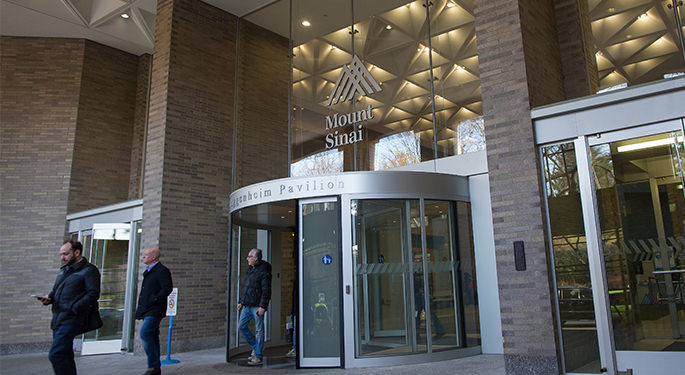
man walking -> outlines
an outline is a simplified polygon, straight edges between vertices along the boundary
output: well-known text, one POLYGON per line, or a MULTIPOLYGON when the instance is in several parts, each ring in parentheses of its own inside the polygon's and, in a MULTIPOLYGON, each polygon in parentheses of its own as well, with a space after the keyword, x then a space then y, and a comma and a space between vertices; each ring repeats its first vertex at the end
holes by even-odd
POLYGON ((239 330, 245 339, 252 348, 252 353, 248 362, 249 365, 261 365, 263 361, 264 329, 264 315, 267 309, 271 295, 271 265, 262 259, 262 251, 254 247, 249 253, 246 259, 248 263, 249 268, 245 276, 238 302, 237 309, 240 313, 239 324, 239 330), (248 327, 249 321, 254 319, 256 332, 252 334, 248 327))
POLYGON ((70 240, 63 243, 59 250, 62 265, 52 290, 48 295, 35 297, 45 305, 52 304, 52 315, 51 328, 53 332, 53 342, 49 354, 49 359, 56 375, 73 375, 77 374, 74 358, 73 343, 75 336, 82 333, 86 325, 86 320, 91 306, 95 306, 100 295, 100 274, 97 268, 88 262, 82 255, 83 248, 81 242, 70 240))
POLYGON ((149 248, 143 253, 142 260, 147 267, 143 274, 143 280, 136 311, 136 319, 142 319, 143 323, 140 329, 140 336, 144 350, 147 356, 148 370, 143 374, 148 375, 161 375, 159 327, 161 321, 166 314, 166 308, 167 296, 172 292, 173 286, 171 274, 168 268, 159 262, 161 254, 160 250, 156 248, 149 248))

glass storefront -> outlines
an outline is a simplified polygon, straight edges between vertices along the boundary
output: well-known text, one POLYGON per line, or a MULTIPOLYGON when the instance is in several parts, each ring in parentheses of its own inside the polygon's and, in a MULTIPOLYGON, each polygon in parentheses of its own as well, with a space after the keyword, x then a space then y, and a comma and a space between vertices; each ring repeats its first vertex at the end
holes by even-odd
MULTIPOLYGON (((586 98, 588 104, 572 103, 577 107, 570 111, 565 107, 555 119, 548 111, 536 125, 539 134, 552 140, 555 132, 568 140, 570 120, 577 126, 573 131, 583 132, 574 139, 540 145, 540 157, 545 186, 549 239, 554 267, 559 331, 562 342, 563 364, 566 373, 598 373, 631 369, 638 374, 680 370, 685 352, 685 296, 682 291, 685 280, 685 178, 683 133, 685 129, 685 120, 675 106, 660 108, 662 84, 653 84, 651 96, 639 102, 629 95, 599 108, 591 105, 594 99, 586 98), (667 120, 632 125, 645 113, 667 120), (583 124, 577 119, 594 120, 594 124, 583 124), (613 112, 607 109, 612 105, 622 110, 613 112)), ((645 92, 633 91, 637 96, 645 92)))
POLYGON ((295 314, 295 343, 298 353, 297 364, 302 367, 355 367, 380 363, 394 363, 392 359, 414 354, 416 362, 428 360, 438 353, 455 356, 469 348, 479 352, 480 334, 476 294, 472 224, 465 177, 408 172, 369 172, 365 174, 342 174, 319 178, 294 178, 252 185, 236 191, 232 196, 232 225, 230 259, 229 357, 234 361, 245 360, 249 351, 237 331, 235 308, 246 263, 243 256, 255 246, 270 254, 273 271, 272 291, 285 290, 281 280, 290 280, 289 275, 296 275, 295 295, 282 291, 271 304, 266 325, 271 334, 268 346, 288 352, 291 335, 282 335, 278 324, 284 325, 288 320, 275 317, 295 314), (310 192, 280 200, 270 198, 272 190, 288 191, 286 184, 309 187, 310 192), (273 241, 279 233, 288 233, 299 240, 294 248, 284 241, 273 241), (315 187, 329 189, 329 194, 312 192, 315 187), (284 259, 294 251, 295 262, 287 263, 284 259), (406 198, 392 198, 385 190, 406 198), (245 196, 255 202, 240 203, 245 196), (405 186, 404 193, 397 192, 397 186, 405 186), (424 186, 415 193, 408 193, 420 186, 424 186), (253 192, 261 192, 261 197, 255 197, 253 192), (436 189, 443 192, 430 194, 436 189))
POLYGON ((82 337, 81 355, 126 352, 133 352, 134 332, 134 313, 136 300, 140 242, 141 238, 142 200, 136 200, 78 213, 67 216, 70 237, 81 242, 83 246, 83 255, 101 271, 101 292, 99 300, 99 311, 103 321, 103 327, 86 333, 82 337))
POLYGON ((428 1, 385 0, 372 2, 356 0, 324 2, 309 0, 283 0, 245 17, 249 21, 292 38, 292 77, 290 129, 291 176, 315 175, 348 171, 383 170, 448 156, 483 150, 485 145, 474 20, 473 3, 448 0, 428 1), (290 25, 273 21, 288 11, 291 15, 290 25))

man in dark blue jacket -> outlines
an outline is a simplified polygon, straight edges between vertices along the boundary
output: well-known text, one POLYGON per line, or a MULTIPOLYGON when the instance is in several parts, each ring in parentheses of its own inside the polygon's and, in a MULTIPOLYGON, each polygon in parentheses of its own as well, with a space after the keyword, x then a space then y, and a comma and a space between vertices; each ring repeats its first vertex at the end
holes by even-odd
POLYGON ((147 356, 148 368, 144 375, 161 375, 159 327, 161 321, 166 314, 166 310, 167 296, 172 292, 173 286, 171 274, 168 268, 161 264, 159 261, 161 254, 160 250, 156 248, 150 248, 145 251, 142 258, 143 262, 147 267, 143 274, 143 280, 136 311, 136 319, 142 319, 143 323, 140 329, 140 335, 143 347, 147 356))
POLYGON ((97 268, 86 260, 82 255, 83 248, 81 243, 74 240, 64 242, 59 251, 63 265, 60 270, 52 290, 48 295, 35 297, 45 305, 52 304, 52 315, 51 328, 53 332, 53 342, 48 356, 56 375, 73 375, 77 373, 74 359, 73 342, 76 335, 83 333, 90 308, 97 305, 97 301, 100 295, 100 274, 97 268))
POLYGON ((248 362, 249 365, 261 365, 263 357, 262 351, 264 342, 264 315, 267 309, 271 295, 271 283, 272 277, 271 272, 272 266, 262 259, 262 251, 254 247, 249 253, 246 259, 248 263, 249 267, 244 279, 239 298, 237 309, 240 313, 239 326, 239 330, 247 342, 252 347, 253 351, 248 362), (253 319, 255 320, 256 337, 248 328, 248 322, 253 319))

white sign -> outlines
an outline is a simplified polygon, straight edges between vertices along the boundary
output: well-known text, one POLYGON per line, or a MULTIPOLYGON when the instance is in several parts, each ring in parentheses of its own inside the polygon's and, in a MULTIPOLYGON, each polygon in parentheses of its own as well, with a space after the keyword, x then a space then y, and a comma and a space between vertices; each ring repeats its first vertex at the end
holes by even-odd
POLYGON ((173 288, 171 293, 167 298, 167 307, 166 316, 176 316, 177 312, 178 290, 178 288, 173 288))

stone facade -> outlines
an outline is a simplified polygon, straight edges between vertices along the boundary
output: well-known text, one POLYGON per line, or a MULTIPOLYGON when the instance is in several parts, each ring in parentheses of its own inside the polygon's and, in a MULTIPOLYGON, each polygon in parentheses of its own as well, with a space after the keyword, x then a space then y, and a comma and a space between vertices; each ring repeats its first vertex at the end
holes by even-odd
POLYGON ((544 222, 541 199, 542 191, 530 111, 532 107, 547 104, 564 99, 563 79, 552 2, 527 0, 515 1, 498 0, 475 3, 475 18, 479 60, 492 209, 506 370, 508 374, 559 374, 560 368, 557 357, 558 340, 554 323, 552 285, 550 278, 550 262, 545 241, 544 222), (526 271, 516 271, 514 266, 513 241, 524 241, 527 264, 526 271))

